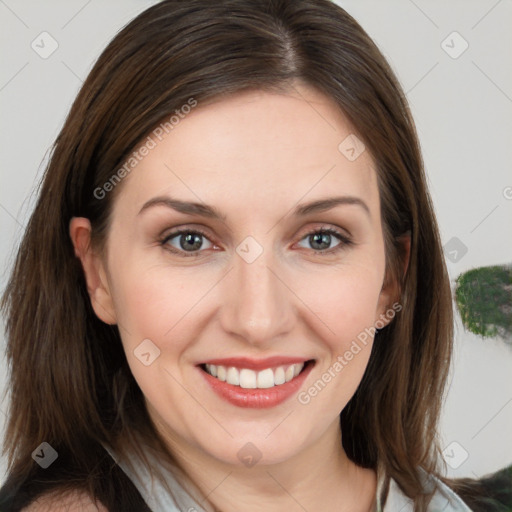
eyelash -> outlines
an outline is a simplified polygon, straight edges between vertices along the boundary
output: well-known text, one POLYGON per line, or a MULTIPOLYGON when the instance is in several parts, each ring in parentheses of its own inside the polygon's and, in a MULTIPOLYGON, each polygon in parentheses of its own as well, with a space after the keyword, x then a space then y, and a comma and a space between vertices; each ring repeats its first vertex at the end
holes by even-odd
MULTIPOLYGON (((331 255, 339 251, 348 248, 355 243, 348 237, 336 229, 330 227, 326 228, 316 228, 311 230, 302 236, 301 241, 314 234, 327 234, 335 236, 341 243, 330 249, 324 250, 319 250, 311 249, 315 254, 326 255, 331 255)), ((175 249, 174 247, 169 246, 167 242, 176 237, 182 234, 195 234, 200 235, 210 241, 206 233, 197 228, 191 229, 182 228, 184 229, 179 229, 167 235, 159 240, 160 245, 164 247, 166 250, 184 257, 198 257, 202 251, 195 251, 189 252, 175 249)))
POLYGON ((314 234, 328 234, 333 236, 338 239, 341 243, 330 249, 324 250, 318 250, 312 249, 315 254, 327 255, 331 255, 347 248, 354 244, 354 243, 348 236, 337 230, 333 228, 329 227, 323 228, 316 228, 311 230, 305 234, 300 240, 301 241, 305 239, 314 234))
POLYGON ((172 239, 182 234, 195 234, 200 235, 209 240, 208 236, 204 232, 197 228, 193 229, 179 229, 167 235, 162 239, 160 240, 160 244, 167 250, 175 254, 186 257, 196 257, 200 256, 200 251, 189 252, 178 250, 168 245, 167 242, 172 239))

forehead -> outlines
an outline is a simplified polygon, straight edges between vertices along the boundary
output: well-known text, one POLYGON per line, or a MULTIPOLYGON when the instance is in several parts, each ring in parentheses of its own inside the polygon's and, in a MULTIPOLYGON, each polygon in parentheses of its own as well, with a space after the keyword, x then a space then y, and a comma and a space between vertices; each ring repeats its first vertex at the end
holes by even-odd
POLYGON ((254 208, 291 207, 306 195, 310 198, 345 193, 358 196, 370 203, 379 201, 373 162, 367 151, 363 151, 355 160, 348 159, 343 142, 354 135, 354 130, 334 102, 311 88, 297 85, 286 94, 278 94, 261 91, 244 92, 204 105, 199 104, 189 113, 182 116, 167 133, 150 134, 152 147, 123 181, 120 199, 122 209, 133 210, 155 195, 170 194, 187 200, 200 201, 227 207, 232 206, 239 211, 254 208))

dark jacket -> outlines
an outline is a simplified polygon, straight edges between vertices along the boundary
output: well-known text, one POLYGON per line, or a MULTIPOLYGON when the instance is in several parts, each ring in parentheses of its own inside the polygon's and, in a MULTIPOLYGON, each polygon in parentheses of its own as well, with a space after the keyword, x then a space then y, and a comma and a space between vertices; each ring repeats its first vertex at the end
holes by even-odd
MULTIPOLYGON (((0 512, 19 512, 26 507, 38 497, 59 488, 59 483, 69 481, 83 482, 86 478, 90 478, 91 474, 84 474, 84 470, 77 468, 71 455, 59 450, 59 456, 48 468, 44 469, 35 463, 31 474, 23 482, 10 475, 0 489, 0 512)), ((102 446, 98 445, 95 449, 97 453, 97 463, 94 468, 94 477, 92 481, 96 497, 112 512, 152 512, 133 483, 102 446)))

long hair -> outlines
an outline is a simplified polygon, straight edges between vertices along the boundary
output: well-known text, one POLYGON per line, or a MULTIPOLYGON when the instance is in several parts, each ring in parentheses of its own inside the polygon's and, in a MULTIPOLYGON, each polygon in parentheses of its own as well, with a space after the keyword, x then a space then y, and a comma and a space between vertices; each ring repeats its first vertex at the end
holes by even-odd
POLYGON ((423 510, 427 501, 420 469, 435 475, 439 452, 435 433, 452 349, 452 299, 435 217, 425 178, 417 136, 404 93, 382 54, 355 20, 330 0, 201 0, 167 1, 152 6, 121 30, 102 53, 84 83, 57 138, 1 305, 6 317, 8 363, 10 372, 10 403, 4 450, 8 454, 10 481, 21 482, 34 472, 33 450, 44 441, 68 456, 73 473, 51 475, 54 488, 79 488, 103 500, 108 507, 115 509, 115 493, 100 493, 97 443, 106 443, 121 451, 130 445, 133 432, 164 450, 146 411, 143 396, 128 368, 117 327, 106 325, 94 315, 80 262, 75 256, 67 229, 72 216, 86 217, 91 220, 93 243, 100 248, 105 245, 113 203, 123 184, 99 199, 97 192, 157 125, 193 98, 199 106, 243 90, 288 91, 298 82, 309 85, 333 100, 348 119, 376 163, 386 255, 386 278, 399 284, 401 310, 392 323, 377 333, 369 363, 359 388, 340 416, 345 453, 357 464, 369 468, 381 467, 415 503, 416 510, 423 510), (405 275, 402 236, 411 236, 410 259, 405 275))

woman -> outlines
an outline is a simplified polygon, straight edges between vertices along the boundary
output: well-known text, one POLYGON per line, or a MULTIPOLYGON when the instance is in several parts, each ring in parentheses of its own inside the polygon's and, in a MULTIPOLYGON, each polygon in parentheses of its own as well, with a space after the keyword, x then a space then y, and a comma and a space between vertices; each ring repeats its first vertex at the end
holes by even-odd
POLYGON ((436 429, 452 344, 452 310, 449 284, 412 118, 397 80, 373 42, 347 13, 328 0, 236 0, 219 3, 165 1, 143 12, 113 39, 88 76, 59 135, 3 301, 7 324, 12 399, 6 439, 11 471, 1 494, 1 510, 223 510, 319 510, 358 510, 468 511, 470 507, 440 478, 436 429))

